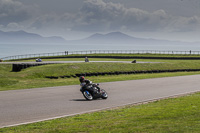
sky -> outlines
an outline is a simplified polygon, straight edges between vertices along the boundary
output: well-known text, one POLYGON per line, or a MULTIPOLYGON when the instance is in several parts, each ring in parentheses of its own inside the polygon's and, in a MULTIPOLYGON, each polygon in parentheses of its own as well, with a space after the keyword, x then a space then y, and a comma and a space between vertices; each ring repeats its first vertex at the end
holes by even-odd
POLYGON ((23 30, 28 32, 35 33, 45 36, 61 36, 67 40, 80 39, 87 37, 95 33, 99 33, 106 34, 106 33, 119 31, 135 37, 148 38, 171 40, 189 41, 190 42, 200 41, 200 0, 0 0, 0 30, 5 31, 14 31, 23 30))

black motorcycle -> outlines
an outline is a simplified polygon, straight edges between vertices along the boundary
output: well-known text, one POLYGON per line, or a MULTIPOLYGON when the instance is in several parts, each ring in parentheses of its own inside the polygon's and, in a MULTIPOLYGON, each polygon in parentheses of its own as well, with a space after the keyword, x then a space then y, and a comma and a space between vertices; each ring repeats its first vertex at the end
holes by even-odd
POLYGON ((105 99, 109 98, 108 97, 107 92, 103 89, 99 88, 99 84, 95 84, 91 83, 86 85, 82 87, 81 87, 80 91, 81 91, 86 100, 92 100, 100 98, 105 99))

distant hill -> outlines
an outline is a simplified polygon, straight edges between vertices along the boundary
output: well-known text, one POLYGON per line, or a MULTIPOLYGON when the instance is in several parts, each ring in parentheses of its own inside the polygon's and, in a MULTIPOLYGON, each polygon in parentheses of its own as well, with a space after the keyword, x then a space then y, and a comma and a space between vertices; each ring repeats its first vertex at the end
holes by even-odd
POLYGON ((170 44, 172 45, 187 44, 194 44, 196 43, 192 43, 186 42, 176 41, 160 40, 148 38, 139 38, 133 37, 123 33, 119 32, 110 32, 112 33, 105 34, 101 34, 97 33, 92 35, 87 38, 79 40, 73 41, 74 43, 95 44, 109 44, 111 45, 120 44, 122 45, 125 44, 142 45, 144 44, 147 45, 149 44, 160 45, 170 44))
POLYGON ((57 36, 51 37, 43 37, 37 34, 31 33, 26 32, 21 30, 22 31, 14 31, 6 32, 0 31, 0 42, 3 43, 25 43, 29 44, 32 43, 30 44, 37 43, 65 43, 66 41, 66 40, 60 37, 55 37, 57 36))
POLYGON ((190 43, 177 41, 159 40, 153 39, 139 38, 133 37, 123 33, 119 32, 113 32, 106 34, 101 34, 97 33, 90 36, 84 39, 76 40, 72 40, 68 41, 61 37, 56 36, 50 37, 43 37, 37 34, 31 33, 26 32, 21 30, 22 31, 14 31, 6 32, 0 31, 0 43, 16 43, 35 44, 43 44, 41 43, 54 44, 59 43, 70 44, 89 45, 99 45, 103 44, 114 45, 133 44, 131 45, 144 45, 142 44, 149 45, 153 44, 156 45, 163 45, 168 44, 172 45, 187 44, 199 44, 197 43, 190 43))
POLYGON ((132 37, 123 33, 119 32, 110 32, 112 33, 105 34, 101 34, 97 33, 85 39, 86 40, 116 40, 120 39, 121 41, 121 39, 124 40, 132 40, 137 38, 133 37, 132 37))
POLYGON ((133 37, 130 36, 120 32, 110 32, 112 33, 105 34, 101 34, 97 33, 93 35, 90 36, 90 37, 80 40, 85 42, 100 43, 108 43, 119 42, 117 43, 122 42, 131 42, 137 40, 137 38, 133 37))

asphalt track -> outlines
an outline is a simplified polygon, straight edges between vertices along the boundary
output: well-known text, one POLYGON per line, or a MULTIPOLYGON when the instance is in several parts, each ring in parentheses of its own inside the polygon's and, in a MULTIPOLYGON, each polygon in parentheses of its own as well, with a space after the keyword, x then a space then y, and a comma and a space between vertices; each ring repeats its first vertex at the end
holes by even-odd
POLYGON ((82 95, 79 90, 80 86, 78 85, 67 86, 57 87, 41 88, 21 90, 8 91, 4 91, 0 92, 0 128, 5 127, 35 122, 52 119, 95 111, 117 107, 132 104, 140 103, 175 96, 196 92, 200 91, 200 75, 194 75, 190 76, 184 76, 172 77, 149 79, 125 81, 103 83, 99 85, 107 91, 109 96, 107 100, 102 100, 86 101, 82 95))
MULTIPOLYGON (((83 63, 86 61, 44 61, 42 62, 0 62, 0 64, 55 64, 58 63, 56 64, 63 63, 83 63)), ((100 62, 107 63, 131 63, 131 61, 89 61, 91 62, 102 63, 100 62)), ((139 63, 162 63, 160 62, 136 62, 139 63)))

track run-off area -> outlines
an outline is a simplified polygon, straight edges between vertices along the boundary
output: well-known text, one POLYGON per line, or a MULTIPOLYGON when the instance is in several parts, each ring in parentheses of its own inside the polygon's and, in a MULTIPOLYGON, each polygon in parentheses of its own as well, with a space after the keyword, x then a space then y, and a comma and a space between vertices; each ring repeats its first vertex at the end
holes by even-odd
POLYGON ((149 79, 135 80, 112 82, 100 83, 100 87, 106 90, 108 94, 108 99, 104 100, 100 99, 91 101, 86 101, 80 91, 79 92, 80 87, 79 85, 75 85, 56 87, 52 87, 29 89, 22 90, 2 91, 0 93, 0 128, 19 125, 24 124, 37 122, 47 120, 69 116, 97 111, 133 104, 137 104, 156 100, 171 97, 192 93, 200 91, 200 75, 193 75, 189 76, 184 76, 170 77, 149 79))

